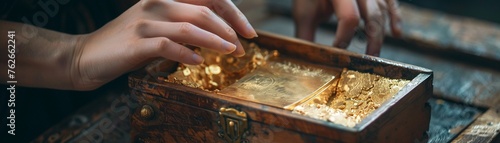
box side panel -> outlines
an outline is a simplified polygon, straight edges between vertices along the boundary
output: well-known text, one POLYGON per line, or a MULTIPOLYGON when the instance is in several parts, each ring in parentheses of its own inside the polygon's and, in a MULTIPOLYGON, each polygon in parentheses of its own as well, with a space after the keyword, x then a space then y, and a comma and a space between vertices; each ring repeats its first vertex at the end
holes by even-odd
POLYGON ((143 94, 137 91, 133 91, 131 96, 136 96, 137 102, 139 106, 136 108, 132 109, 131 124, 132 122, 131 136, 131 140, 135 142, 211 142, 222 142, 222 140, 215 137, 217 134, 216 116, 215 112, 212 112, 184 104, 165 100, 159 97, 143 94), (151 106, 151 115, 148 119, 140 112, 145 105, 151 106))
POLYGON ((408 142, 421 141, 425 136, 426 131, 429 129, 430 117, 430 108, 426 103, 432 94, 432 84, 431 75, 422 74, 415 79, 418 80, 422 78, 423 82, 413 88, 402 98, 398 100, 390 101, 382 106, 381 108, 387 108, 382 110, 376 110, 373 115, 368 117, 369 119, 363 121, 361 124, 363 131, 360 133, 366 138, 362 139, 366 141, 389 142, 408 142))
MULTIPOLYGON (((162 98, 137 91, 133 91, 133 96, 138 96, 136 101, 140 106, 132 110, 133 115, 131 119, 132 125, 131 136, 131 140, 135 142, 221 142, 225 142, 221 136, 221 127, 218 122, 220 113, 196 107, 175 101, 162 98), (151 118, 145 119, 141 114, 141 106, 148 105, 152 107, 154 114, 151 118)), ((299 143, 314 142, 339 142, 339 141, 316 136, 286 129, 276 126, 253 121, 249 118, 249 128, 243 139, 252 142, 295 142, 299 143)))
POLYGON ((388 120, 389 121, 375 130, 371 130, 366 132, 366 138, 362 140, 368 142, 378 142, 382 143, 397 142, 426 142, 428 136, 426 132, 429 128, 430 118, 430 105, 420 102, 415 102, 399 113, 398 116, 388 120))
MULTIPOLYGON (((385 109, 373 113, 377 116, 369 116, 372 118, 364 123, 362 121, 360 129, 364 129, 361 133, 353 129, 347 129, 339 125, 336 126, 332 123, 321 121, 291 113, 285 110, 222 96, 179 85, 167 83, 160 84, 141 80, 142 84, 137 84, 138 88, 142 92, 149 94, 154 95, 155 99, 149 99, 146 101, 153 101, 166 99, 168 101, 174 101, 199 108, 204 110, 214 112, 209 115, 213 118, 221 107, 232 107, 247 112, 250 119, 257 122, 267 125, 272 125, 275 127, 311 135, 327 138, 332 140, 353 141, 363 138, 374 140, 383 139, 378 136, 371 136, 371 134, 392 134, 396 136, 403 132, 392 132, 384 131, 384 133, 379 133, 381 128, 394 124, 410 123, 424 128, 402 128, 415 131, 413 132, 425 132, 428 127, 428 116, 425 114, 420 115, 427 120, 413 120, 405 122, 394 122, 410 119, 410 117, 399 115, 407 112, 414 112, 407 108, 414 106, 424 108, 425 103, 429 98, 432 92, 432 75, 426 74, 422 74, 415 79, 419 82, 414 82, 415 85, 410 85, 407 91, 400 93, 401 98, 389 102, 380 107, 385 109)), ((414 139, 420 139, 420 137, 410 137, 414 139)), ((160 102, 156 104, 168 104, 160 102)))
POLYGON ((159 83, 152 81, 142 80, 142 78, 130 77, 129 80, 131 86, 141 92, 152 95, 156 97, 174 101, 211 111, 218 112, 221 107, 230 107, 247 112, 249 118, 254 121, 290 130, 319 136, 331 139, 355 140, 359 138, 355 129, 346 127, 328 122, 315 119, 291 113, 291 111, 287 111, 283 109, 255 103, 220 95, 176 84, 168 83, 159 83), (335 131, 335 135, 331 133, 335 131))

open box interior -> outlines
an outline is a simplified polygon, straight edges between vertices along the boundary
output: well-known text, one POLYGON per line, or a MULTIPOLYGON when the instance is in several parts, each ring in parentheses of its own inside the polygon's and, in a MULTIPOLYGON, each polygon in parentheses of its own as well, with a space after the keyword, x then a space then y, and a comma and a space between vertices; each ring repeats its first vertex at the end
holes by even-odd
POLYGON ((168 64, 167 73, 157 79, 167 82, 184 85, 220 95, 280 108, 292 113, 310 117, 321 120, 335 123, 347 127, 353 127, 360 123, 371 114, 386 103, 398 96, 402 96, 405 94, 397 94, 412 80, 407 78, 390 78, 370 73, 366 73, 339 67, 326 66, 287 57, 287 55, 250 41, 242 40, 246 53, 245 57, 237 58, 230 55, 222 55, 212 51, 203 49, 195 49, 205 58, 205 62, 200 65, 168 64))

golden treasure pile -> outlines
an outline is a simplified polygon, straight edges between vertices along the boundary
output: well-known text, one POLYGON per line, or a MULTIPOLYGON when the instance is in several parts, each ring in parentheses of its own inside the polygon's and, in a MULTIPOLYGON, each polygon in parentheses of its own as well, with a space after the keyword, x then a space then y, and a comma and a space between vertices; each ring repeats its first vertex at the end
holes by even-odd
POLYGON ((256 44, 252 43, 249 44, 242 40, 246 53, 245 57, 237 58, 230 55, 224 55, 204 49, 195 49, 201 56, 205 57, 205 62, 200 65, 190 65, 180 64, 176 71, 168 76, 164 81, 179 84, 245 100, 264 104, 290 110, 294 113, 322 120, 328 121, 350 127, 354 126, 389 99, 396 95, 410 80, 400 79, 390 79, 377 75, 365 73, 344 69, 338 69, 313 65, 285 57, 281 57, 277 51, 271 51, 259 48, 256 44))
POLYGON ((237 58, 233 56, 220 54, 216 52, 205 49, 207 48, 199 49, 195 49, 196 52, 206 59, 203 64, 197 65, 192 65, 180 64, 176 72, 168 76, 167 82, 176 83, 195 88, 216 92, 234 83, 245 75, 253 71, 259 66, 264 65, 269 57, 278 57, 278 52, 276 51, 269 52, 268 50, 263 50, 257 47, 254 43, 249 44, 242 44, 250 47, 245 47, 246 51, 246 55, 240 58, 237 58))
POLYGON ((395 79, 391 79, 372 74, 358 72, 344 69, 336 86, 331 86, 335 91, 330 94, 317 96, 305 103, 294 108, 293 113, 297 113, 303 115, 340 124, 349 127, 353 127, 372 112, 378 108, 383 103, 389 99, 394 97, 396 93, 404 87, 410 80, 395 79))

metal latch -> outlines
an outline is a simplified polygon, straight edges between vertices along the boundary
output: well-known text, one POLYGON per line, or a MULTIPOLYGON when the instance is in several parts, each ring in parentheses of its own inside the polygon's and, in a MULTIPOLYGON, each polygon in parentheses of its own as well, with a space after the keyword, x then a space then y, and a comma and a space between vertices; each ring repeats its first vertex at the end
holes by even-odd
POLYGON ((247 115, 244 111, 239 111, 233 108, 220 108, 219 114, 220 116, 219 126, 220 125, 223 131, 219 132, 219 137, 221 137, 229 143, 241 143, 243 138, 244 133, 247 131, 248 127, 247 115))

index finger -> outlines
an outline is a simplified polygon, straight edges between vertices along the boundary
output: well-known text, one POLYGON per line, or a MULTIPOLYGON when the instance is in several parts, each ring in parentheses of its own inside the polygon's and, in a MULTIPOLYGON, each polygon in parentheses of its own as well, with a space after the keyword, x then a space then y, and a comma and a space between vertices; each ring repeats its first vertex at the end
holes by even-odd
POLYGON ((393 36, 397 37, 401 37, 402 33, 401 24, 401 15, 398 6, 398 1, 396 0, 387 0, 388 8, 388 12, 390 17, 390 21, 391 31, 393 35, 393 36))
POLYGON ((246 38, 252 38, 257 37, 257 35, 254 29, 249 22, 242 12, 229 0, 178 0, 176 1, 192 4, 205 6, 211 9, 221 17, 237 32, 241 35, 246 38))
POLYGON ((338 19, 338 24, 336 36, 336 39, 333 46, 336 47, 343 48, 347 48, 351 40, 355 33, 355 31, 359 24, 360 18, 359 9, 358 11, 358 6, 355 0, 333 0, 332 2, 335 12, 336 15, 338 19))
POLYGON ((361 16, 363 18, 365 26, 365 31, 368 41, 367 45, 366 54, 375 56, 379 56, 382 45, 383 43, 385 26, 385 16, 381 11, 381 9, 385 9, 385 3, 380 3, 380 5, 377 1, 371 0, 358 0, 358 4, 360 8, 361 16))

